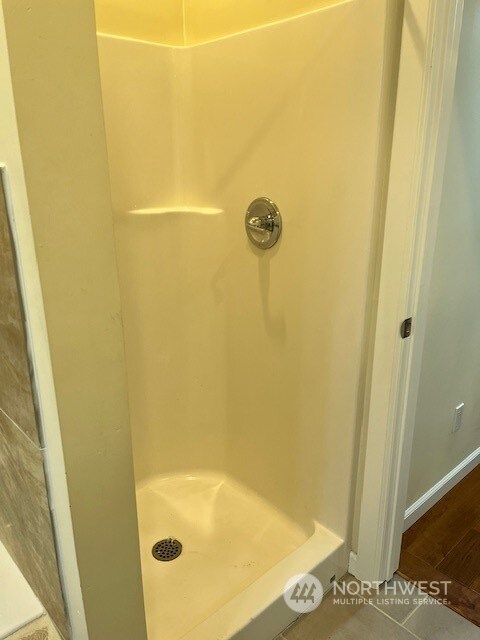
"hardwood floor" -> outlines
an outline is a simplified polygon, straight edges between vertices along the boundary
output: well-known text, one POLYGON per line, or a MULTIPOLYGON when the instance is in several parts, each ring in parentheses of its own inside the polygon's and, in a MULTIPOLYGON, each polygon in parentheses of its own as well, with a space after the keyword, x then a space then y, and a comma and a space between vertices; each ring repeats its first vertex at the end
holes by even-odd
MULTIPOLYGON (((439 597, 448 601, 448 606, 478 626, 480 626, 480 464, 404 534, 400 567, 398 573, 408 580, 416 582, 421 581, 435 582, 450 581, 439 597)), ((428 592, 432 595, 437 595, 432 591, 437 587, 436 583, 428 592)))

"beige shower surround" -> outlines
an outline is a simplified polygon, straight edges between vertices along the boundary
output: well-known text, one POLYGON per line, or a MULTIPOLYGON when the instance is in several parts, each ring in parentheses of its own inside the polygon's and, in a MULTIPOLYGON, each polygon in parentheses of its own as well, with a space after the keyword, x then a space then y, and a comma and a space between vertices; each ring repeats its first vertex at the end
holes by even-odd
POLYGON ((373 189, 375 178, 386 4, 375 0, 359 0, 336 5, 193 46, 176 47, 100 34, 98 40, 124 325, 147 622, 150 637, 203 639, 217 637, 265 637, 250 629, 234 636, 249 621, 269 609, 294 571, 320 570, 325 582, 347 570, 343 541, 348 539, 352 477, 373 228, 375 224, 373 189), (263 195, 273 198, 282 212, 285 229, 277 246, 263 253, 248 242, 244 228, 244 214, 251 199, 263 195), (169 568, 179 591, 166 583, 151 561, 151 548, 156 539, 176 534, 186 545, 181 561, 169 568), (166 620, 185 591, 184 579, 191 590, 188 616, 166 620), (249 569, 239 576, 238 559, 246 558, 249 569), (262 601, 254 591, 259 579, 263 581, 262 601), (214 547, 215 561, 200 564, 214 547), (208 589, 203 585, 206 572, 213 583, 208 589), (269 555, 261 550, 269 540, 269 555))
POLYGON ((317 519, 343 539, 347 537, 360 377, 374 217, 373 188, 375 177, 386 3, 354 1, 197 46, 177 48, 101 35, 98 41, 121 287, 137 484, 161 474, 202 469, 228 474, 266 498, 309 532, 317 519), (242 221, 250 200, 261 195, 272 197, 280 208, 285 224, 281 240, 271 251, 258 252, 248 244, 242 221), (217 209, 216 215, 198 214, 199 209, 217 209))
POLYGON ((240 2, 233 0, 161 0, 96 0, 97 30, 102 33, 175 46, 187 46, 219 38, 329 6, 344 3, 333 0, 244 0, 240 2))

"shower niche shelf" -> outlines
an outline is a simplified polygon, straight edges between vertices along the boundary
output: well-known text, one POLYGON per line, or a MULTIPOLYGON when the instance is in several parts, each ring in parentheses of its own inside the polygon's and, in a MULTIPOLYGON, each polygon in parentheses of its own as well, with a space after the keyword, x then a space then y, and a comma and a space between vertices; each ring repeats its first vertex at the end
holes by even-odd
POLYGON ((221 208, 207 207, 182 206, 180 207, 164 207, 142 208, 130 210, 126 212, 126 215, 131 216, 142 216, 149 217, 154 216, 177 215, 181 216, 181 215, 210 216, 217 216, 225 212, 221 208))

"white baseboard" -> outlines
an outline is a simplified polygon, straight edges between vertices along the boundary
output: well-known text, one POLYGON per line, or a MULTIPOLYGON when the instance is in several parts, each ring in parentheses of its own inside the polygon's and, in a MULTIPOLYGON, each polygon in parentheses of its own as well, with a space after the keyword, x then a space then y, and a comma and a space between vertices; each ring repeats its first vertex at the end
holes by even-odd
POLYGON ((349 555, 349 563, 348 570, 351 575, 355 576, 356 565, 357 561, 357 555, 355 552, 351 551, 349 555))
POLYGON ((441 499, 447 493, 480 463, 480 447, 473 452, 451 471, 407 509, 405 513, 404 532, 408 529, 441 499))

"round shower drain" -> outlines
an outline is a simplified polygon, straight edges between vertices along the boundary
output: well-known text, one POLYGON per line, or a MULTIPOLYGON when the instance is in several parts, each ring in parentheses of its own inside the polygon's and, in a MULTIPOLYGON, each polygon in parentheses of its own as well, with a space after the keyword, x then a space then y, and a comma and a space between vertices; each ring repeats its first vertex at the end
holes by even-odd
POLYGON ((171 561, 177 558, 182 552, 182 544, 177 540, 173 538, 167 538, 156 542, 152 549, 152 554, 155 559, 161 561, 166 562, 171 561))

